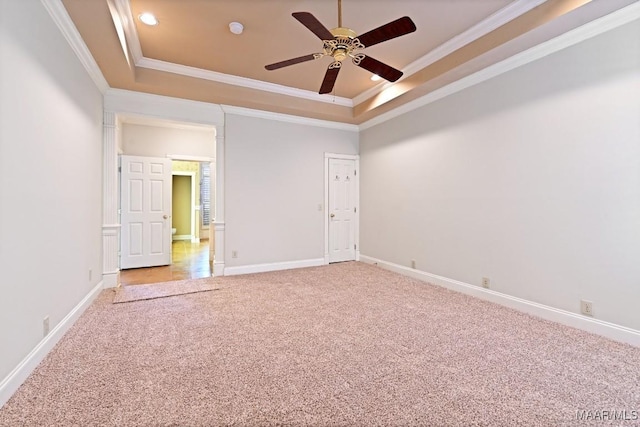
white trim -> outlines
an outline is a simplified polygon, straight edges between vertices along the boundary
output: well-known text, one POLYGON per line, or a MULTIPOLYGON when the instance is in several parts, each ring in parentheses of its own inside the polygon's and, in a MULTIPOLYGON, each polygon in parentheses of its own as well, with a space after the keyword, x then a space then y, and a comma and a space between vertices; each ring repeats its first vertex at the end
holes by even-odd
MULTIPOLYGON (((214 243, 214 252, 213 250, 214 257, 213 262, 214 276, 225 276, 225 259, 224 255, 225 241, 225 223, 223 222, 215 221, 209 226, 213 228, 214 243)), ((211 249, 211 242, 210 247, 211 249)))
POLYGON ((315 259, 311 259, 295 261, 249 265, 244 266, 228 267, 224 268, 224 275, 227 276, 256 273, 285 270, 319 266, 324 265, 324 258, 319 258, 315 259))
POLYGON ((120 282, 119 266, 120 262, 120 234, 121 230, 119 210, 119 174, 118 169, 119 163, 118 148, 120 137, 119 123, 115 114, 104 111, 103 116, 102 166, 102 220, 103 224, 102 235, 102 245, 103 275, 102 279, 105 287, 116 287, 120 282))
POLYGON ((332 158, 332 159, 353 160, 359 160, 359 155, 342 154, 334 153, 328 153, 324 152, 324 158, 327 159, 332 158))
POLYGON ((266 111, 226 105, 221 105, 222 110, 227 114, 231 114, 252 117, 284 122, 320 127, 342 130, 357 132, 359 131, 358 125, 324 120, 310 118, 266 111))
POLYGON ((135 19, 133 16, 129 0, 113 0, 116 10, 120 16, 122 23, 123 30, 125 35, 125 40, 128 41, 127 46, 132 57, 134 64, 137 64, 140 59, 143 58, 142 50, 135 24, 135 19))
POLYGON ((182 161, 199 162, 206 162, 208 163, 215 162, 214 158, 199 156, 181 155, 167 154, 166 157, 172 160, 182 161))
POLYGON ((54 347, 71 327, 80 316, 99 294, 103 289, 103 283, 101 280, 50 332, 47 336, 43 338, 29 354, 0 382, 0 408, 7 402, 29 376, 38 365, 54 347))
POLYGON ((104 289, 113 288, 117 287, 120 283, 120 270, 115 270, 117 271, 108 272, 104 272, 102 277, 104 289))
POLYGON ((328 95, 321 95, 315 92, 243 77, 236 76, 178 64, 144 57, 136 62, 136 66, 200 79, 269 92, 304 99, 349 107, 353 107, 353 101, 347 98, 328 95))
POLYGON ((164 120, 198 124, 211 125, 216 126, 216 134, 224 133, 224 113, 219 105, 200 101, 189 100, 165 96, 112 88, 107 91, 104 96, 104 111, 115 113, 119 116, 123 115, 126 117, 132 115, 164 120))
MULTIPOLYGON (((516 0, 467 30, 455 36, 405 67, 403 69, 403 75, 399 82, 461 48, 529 11, 548 0, 516 0)), ((395 83, 383 82, 361 93, 352 99, 355 106, 376 95, 394 84, 395 83)))
POLYGON ((356 262, 360 260, 360 242, 359 244, 360 231, 359 227, 360 221, 360 201, 359 197, 360 193, 360 163, 359 165, 360 156, 356 155, 329 153, 324 152, 324 207, 323 211, 324 217, 324 265, 330 264, 329 245, 329 214, 328 210, 329 204, 329 159, 354 160, 355 162, 356 179, 355 198, 356 211, 355 220, 355 231, 354 242, 356 246, 355 257, 356 262))
POLYGON ((104 93, 110 88, 100 69, 74 24, 64 6, 61 0, 40 0, 51 17, 62 33, 66 40, 101 93, 104 93))
POLYGON ((183 121, 174 121, 163 119, 160 120, 141 115, 131 114, 118 114, 118 119, 121 124, 132 124, 165 128, 174 129, 181 129, 193 131, 211 131, 215 132, 216 130, 215 126, 208 124, 187 123, 183 121))
POLYGON ((451 95, 517 68, 611 30, 640 18, 640 2, 636 2, 617 11, 593 21, 520 53, 434 91, 422 97, 407 103, 363 123, 358 127, 362 131, 451 95))
POLYGON ((173 241, 191 241, 193 237, 192 235, 173 235, 172 238, 173 241))
POLYGON ((106 0, 116 32, 119 42, 122 51, 130 70, 135 71, 134 67, 128 46, 124 27, 128 20, 121 15, 117 8, 113 0, 106 0))
POLYGON ((548 320, 596 334, 618 341, 640 347, 640 331, 567 311, 498 292, 452 279, 363 255, 361 255, 361 262, 377 265, 385 269, 410 277, 455 291, 482 299, 548 320))

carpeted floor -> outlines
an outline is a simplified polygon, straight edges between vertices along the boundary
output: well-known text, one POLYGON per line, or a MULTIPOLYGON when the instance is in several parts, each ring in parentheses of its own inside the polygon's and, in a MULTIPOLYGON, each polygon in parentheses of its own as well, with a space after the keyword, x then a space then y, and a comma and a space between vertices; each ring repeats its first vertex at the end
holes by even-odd
MULTIPOLYGON (((577 421, 577 411, 624 411, 627 419, 640 409, 640 349, 572 329, 359 263, 346 263, 323 267, 212 279, 219 290, 122 304, 111 304, 114 290, 105 290, 0 412, 1 426, 79 426, 360 425, 493 425, 498 426, 603 425, 603 421, 577 421)), ((639 420, 612 422, 616 425, 639 425, 639 420)))

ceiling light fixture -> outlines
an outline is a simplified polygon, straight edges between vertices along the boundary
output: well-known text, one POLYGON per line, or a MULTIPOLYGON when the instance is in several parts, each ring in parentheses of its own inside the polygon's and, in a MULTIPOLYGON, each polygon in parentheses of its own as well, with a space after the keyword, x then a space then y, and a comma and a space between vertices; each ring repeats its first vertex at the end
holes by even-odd
POLYGON ((141 14, 138 17, 141 22, 149 26, 154 26, 158 24, 159 22, 155 16, 152 13, 146 12, 141 14))
POLYGON ((238 22, 232 22, 229 24, 229 28, 232 33, 238 35, 242 33, 244 28, 242 24, 238 22))
POLYGON ((373 81, 377 81, 381 80, 381 77, 379 75, 375 74, 373 74, 370 79, 373 81))

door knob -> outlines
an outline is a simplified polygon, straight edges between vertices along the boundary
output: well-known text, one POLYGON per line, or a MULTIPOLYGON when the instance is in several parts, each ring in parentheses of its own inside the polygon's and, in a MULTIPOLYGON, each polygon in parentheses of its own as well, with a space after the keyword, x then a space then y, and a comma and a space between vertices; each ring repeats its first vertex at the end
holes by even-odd
POLYGON ((163 215, 164 220, 165 219, 168 219, 168 215, 163 215))
POLYGON ((334 212, 333 214, 332 212, 330 215, 331 218, 334 218, 335 216, 334 212))

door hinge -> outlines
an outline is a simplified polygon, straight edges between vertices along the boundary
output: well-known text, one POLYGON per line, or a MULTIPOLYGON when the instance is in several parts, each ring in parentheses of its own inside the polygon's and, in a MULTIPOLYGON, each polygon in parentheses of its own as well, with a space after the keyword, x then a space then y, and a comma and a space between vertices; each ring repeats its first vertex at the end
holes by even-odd
POLYGON ((121 166, 118 166, 118 172, 120 173, 122 170, 121 166))
POLYGON ((354 244, 354 250, 357 250, 357 246, 358 245, 354 244))
POLYGON ((354 170, 354 176, 358 175, 357 174, 357 170, 354 170))
POLYGON ((358 212, 357 211, 357 209, 355 206, 354 208, 354 213, 358 212))

